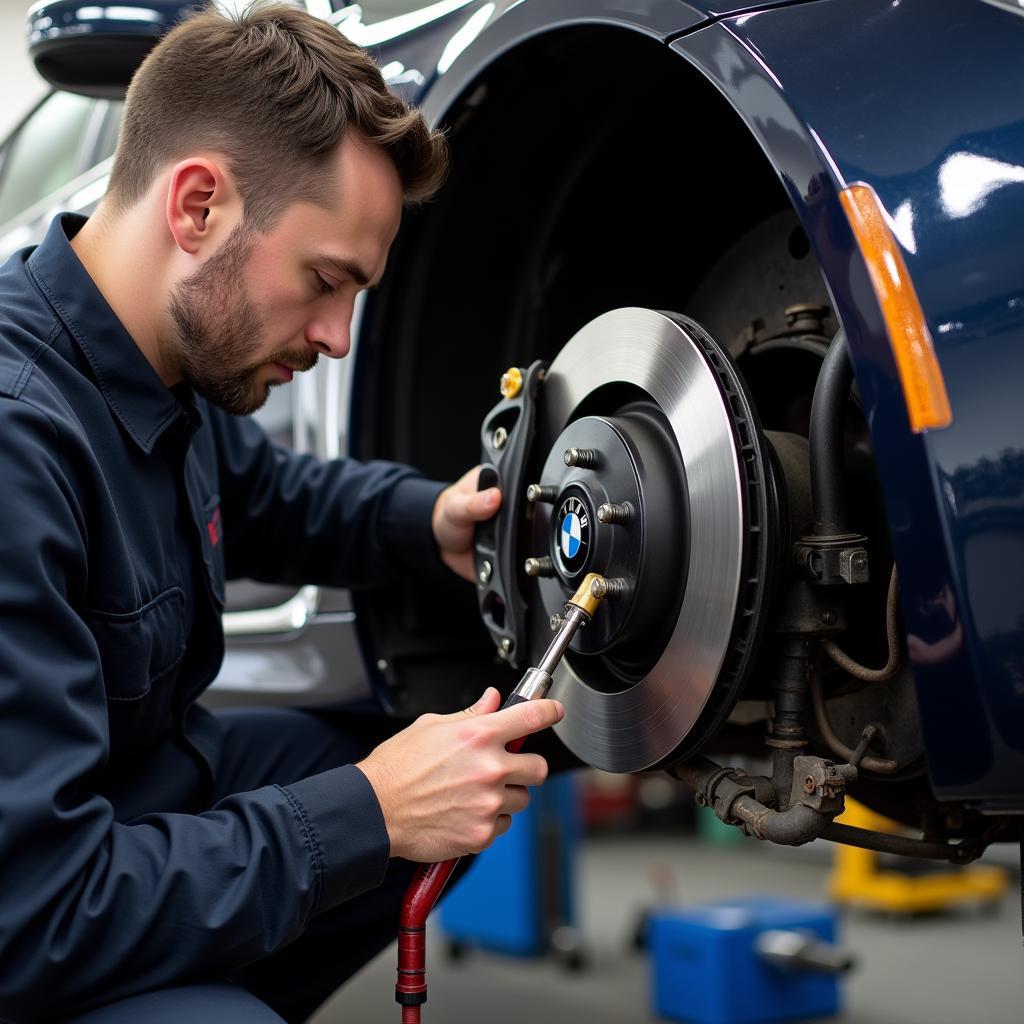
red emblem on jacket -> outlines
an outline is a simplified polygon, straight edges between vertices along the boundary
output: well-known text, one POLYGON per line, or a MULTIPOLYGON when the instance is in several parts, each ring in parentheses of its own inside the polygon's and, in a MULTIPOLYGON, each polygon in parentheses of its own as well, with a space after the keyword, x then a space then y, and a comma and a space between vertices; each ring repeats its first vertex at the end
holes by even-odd
POLYGON ((207 524, 207 528, 212 546, 216 547, 220 541, 222 535, 221 518, 219 506, 217 506, 207 524))

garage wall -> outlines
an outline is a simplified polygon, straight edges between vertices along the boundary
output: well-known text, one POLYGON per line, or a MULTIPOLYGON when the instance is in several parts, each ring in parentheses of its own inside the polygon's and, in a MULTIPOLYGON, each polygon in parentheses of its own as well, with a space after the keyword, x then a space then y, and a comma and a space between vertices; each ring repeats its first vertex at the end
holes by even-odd
POLYGON ((30 4, 25 0, 0 0, 0 141, 4 138, 23 116, 46 91, 46 85, 36 73, 26 53, 25 36, 26 12, 30 4))

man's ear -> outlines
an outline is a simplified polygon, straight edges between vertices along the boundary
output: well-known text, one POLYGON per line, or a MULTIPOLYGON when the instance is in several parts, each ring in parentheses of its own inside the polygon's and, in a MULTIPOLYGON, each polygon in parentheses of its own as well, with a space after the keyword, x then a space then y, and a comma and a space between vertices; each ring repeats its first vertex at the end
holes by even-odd
POLYGON ((166 218, 171 235, 180 250, 193 255, 216 238, 218 244, 224 240, 226 233, 222 228, 234 225, 224 223, 232 220, 235 197, 226 171, 217 161, 196 157, 181 162, 172 169, 168 183, 166 207, 166 218))

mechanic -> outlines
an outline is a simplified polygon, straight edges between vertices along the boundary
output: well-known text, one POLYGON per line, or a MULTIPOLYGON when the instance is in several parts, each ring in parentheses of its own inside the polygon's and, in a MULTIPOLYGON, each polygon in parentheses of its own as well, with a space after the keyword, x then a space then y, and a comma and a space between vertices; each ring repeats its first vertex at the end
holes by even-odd
POLYGON ((6 734, 0 757, 0 1018, 11 1021, 300 1021, 392 938, 412 865, 478 851, 504 831, 548 769, 540 754, 508 754, 505 743, 555 724, 562 707, 549 699, 502 710, 492 688, 464 713, 423 717, 402 730, 334 712, 287 709, 208 711, 195 703, 222 663, 224 580, 235 576, 288 585, 369 586, 407 574, 455 571, 470 579, 473 524, 494 515, 502 496, 494 489, 477 493, 475 469, 448 488, 395 463, 318 460, 274 446, 247 415, 262 405, 271 386, 349 350, 349 325, 357 293, 379 282, 404 203, 428 198, 444 175, 446 143, 387 89, 372 60, 329 25, 292 7, 269 5, 232 18, 208 10, 183 23, 153 50, 132 81, 107 195, 92 218, 57 216, 40 246, 20 251, 0 269, 0 470, 3 510, 0 550, 0 707, 6 734))

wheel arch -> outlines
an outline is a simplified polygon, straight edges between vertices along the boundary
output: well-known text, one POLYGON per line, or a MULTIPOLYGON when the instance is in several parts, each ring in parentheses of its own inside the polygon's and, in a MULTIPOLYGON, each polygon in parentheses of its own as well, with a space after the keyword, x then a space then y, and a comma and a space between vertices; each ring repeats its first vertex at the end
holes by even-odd
MULTIPOLYGON (((436 199, 406 219, 380 290, 368 305, 359 342, 352 434, 356 454, 409 461, 435 477, 452 478, 477 460, 478 424, 494 401, 502 368, 550 357, 587 321, 611 308, 632 305, 684 311, 710 265, 753 225, 791 209, 785 191, 745 125, 701 71, 669 49, 656 33, 606 23, 582 22, 530 33, 449 92, 447 101, 424 107, 450 134, 453 174, 436 199)), ((386 664, 384 693, 395 706, 408 711, 470 698, 470 684, 498 673, 472 598, 458 585, 431 600, 408 590, 402 602, 408 613, 400 631, 389 618, 394 599, 360 598, 364 636, 371 645, 369 664, 386 664)), ((802 276, 816 292, 777 297, 780 326, 785 303, 827 298, 817 270, 809 264, 802 276)))

